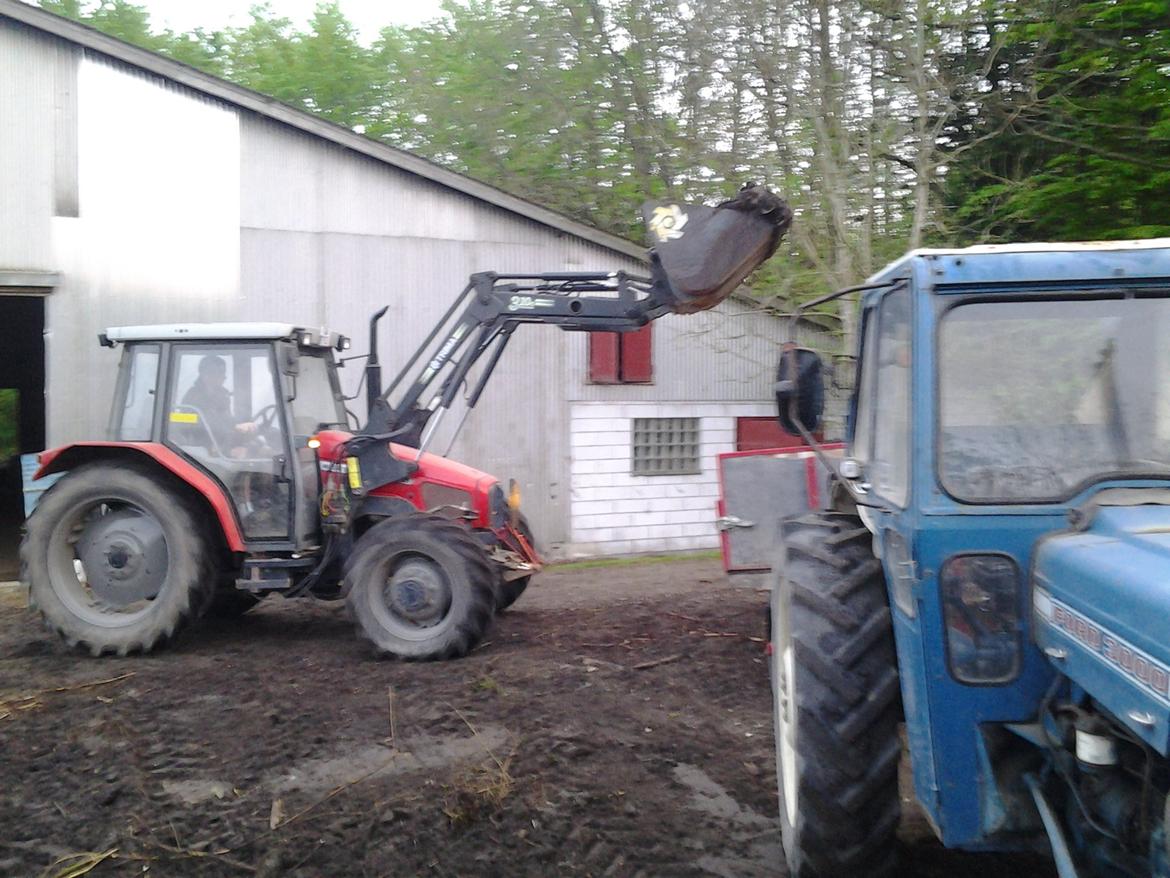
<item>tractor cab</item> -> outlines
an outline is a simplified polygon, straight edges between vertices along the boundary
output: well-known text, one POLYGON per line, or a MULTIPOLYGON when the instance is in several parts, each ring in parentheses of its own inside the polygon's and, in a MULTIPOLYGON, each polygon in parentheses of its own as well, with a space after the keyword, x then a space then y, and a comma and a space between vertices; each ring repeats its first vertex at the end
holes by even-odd
POLYGON ((317 460, 308 440, 322 429, 347 429, 347 416, 332 351, 348 348, 348 340, 335 334, 275 323, 227 323, 124 327, 111 328, 101 337, 104 344, 124 346, 109 428, 110 439, 120 442, 154 442, 172 449, 219 482, 231 501, 244 538, 248 543, 303 548, 320 542, 317 460))
MULTIPOLYGON (((1170 240, 992 246, 913 252, 851 292, 861 292, 860 353, 843 459, 821 458, 834 482, 833 509, 782 523, 771 600, 774 696, 782 830, 789 869, 794 878, 898 875, 894 857, 898 809, 899 723, 904 721, 916 799, 945 845, 979 851, 1049 846, 1060 878, 1170 875, 1170 481, 1170 240)), ((814 443, 823 391, 816 355, 791 344, 782 355, 777 387, 781 418, 814 443)))

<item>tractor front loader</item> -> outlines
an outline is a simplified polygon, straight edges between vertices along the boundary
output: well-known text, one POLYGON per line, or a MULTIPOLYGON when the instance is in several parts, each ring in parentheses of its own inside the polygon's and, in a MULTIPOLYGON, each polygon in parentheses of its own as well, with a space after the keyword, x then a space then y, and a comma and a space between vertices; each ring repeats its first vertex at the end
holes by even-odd
POLYGON ((479 358, 488 355, 467 400, 473 408, 515 329, 523 323, 545 323, 576 331, 631 331, 664 314, 706 310, 726 298, 749 272, 770 256, 792 216, 782 201, 759 187, 750 187, 719 208, 663 204, 646 209, 654 244, 647 278, 624 273, 476 274, 386 391, 382 389, 375 330, 386 308, 371 318, 367 368, 368 421, 351 431, 333 355, 350 344, 336 334, 276 323, 118 327, 101 334, 103 345, 124 347, 107 440, 75 443, 43 452, 36 478, 65 473, 43 496, 28 522, 20 558, 33 601, 48 625, 70 644, 96 655, 148 652, 206 613, 243 613, 267 593, 347 600, 360 632, 383 654, 414 660, 462 657, 479 642, 495 613, 517 599, 541 563, 515 487, 506 492, 495 477, 426 451, 441 416, 451 408, 479 358))
MULTIPOLYGON (((973 850, 1046 850, 1061 878, 1167 878, 1170 874, 1170 343, 1170 240, 1157 241, 1005 246, 913 252, 851 292, 862 293, 859 357, 843 458, 821 455, 833 475, 832 509, 787 520, 779 526, 770 610, 773 695, 781 827, 787 867, 793 878, 875 878, 897 874, 898 762, 906 740, 918 804, 945 845, 973 850)), ((818 355, 789 343, 781 355, 776 392, 781 422, 815 447, 824 391, 818 355)))

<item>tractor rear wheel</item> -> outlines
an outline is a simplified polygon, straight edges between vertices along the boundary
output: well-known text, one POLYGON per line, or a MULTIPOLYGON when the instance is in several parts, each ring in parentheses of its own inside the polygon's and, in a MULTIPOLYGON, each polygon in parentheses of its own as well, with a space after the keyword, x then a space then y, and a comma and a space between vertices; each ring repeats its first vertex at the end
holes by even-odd
MULTIPOLYGON (((530 583, 532 576, 530 575, 509 580, 501 579, 496 592, 495 609, 497 613, 504 611, 513 604, 524 592, 530 583)), ((529 545, 534 548, 534 537, 527 518, 521 513, 518 518, 517 529, 529 545)))
POLYGON ((790 875, 795 878, 875 878, 894 874, 895 834, 901 812, 898 790, 900 695, 892 627, 881 563, 872 554, 870 533, 855 515, 820 513, 782 522, 780 551, 771 597, 773 702, 782 839, 790 875))
POLYGON ((200 519, 166 479, 142 467, 111 463, 92 463, 69 472, 45 493, 29 520, 21 549, 22 572, 30 588, 30 598, 48 625, 71 646, 94 654, 147 652, 170 639, 205 611, 216 581, 212 551, 200 519))
POLYGON ((460 657, 466 654, 481 640, 493 617, 496 573, 484 548, 462 524, 435 515, 411 514, 388 518, 368 530, 358 541, 348 566, 343 589, 360 634, 371 641, 380 654, 408 660, 434 660, 460 657))

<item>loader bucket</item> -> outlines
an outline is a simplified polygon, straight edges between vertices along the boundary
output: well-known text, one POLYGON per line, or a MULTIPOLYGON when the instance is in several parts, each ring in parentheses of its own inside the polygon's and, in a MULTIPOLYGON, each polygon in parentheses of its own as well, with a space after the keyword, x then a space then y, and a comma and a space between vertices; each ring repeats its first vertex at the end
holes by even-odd
POLYGON ((712 308, 727 297, 750 273, 773 254, 792 219, 792 212, 784 201, 764 188, 749 184, 735 198, 716 207, 670 203, 648 203, 643 206, 643 214, 654 243, 650 255, 656 295, 675 313, 687 314, 712 308))

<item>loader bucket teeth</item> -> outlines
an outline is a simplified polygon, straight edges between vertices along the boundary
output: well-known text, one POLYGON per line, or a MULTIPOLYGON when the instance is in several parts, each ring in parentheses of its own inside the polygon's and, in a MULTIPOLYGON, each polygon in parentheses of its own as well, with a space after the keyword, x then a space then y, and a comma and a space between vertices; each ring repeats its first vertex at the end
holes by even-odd
POLYGON ((734 198, 715 207, 669 203, 645 203, 642 211, 653 242, 651 262, 656 298, 667 303, 673 313, 686 314, 709 309, 721 302, 755 269, 773 254, 792 219, 792 212, 785 202, 765 188, 749 184, 734 198))

